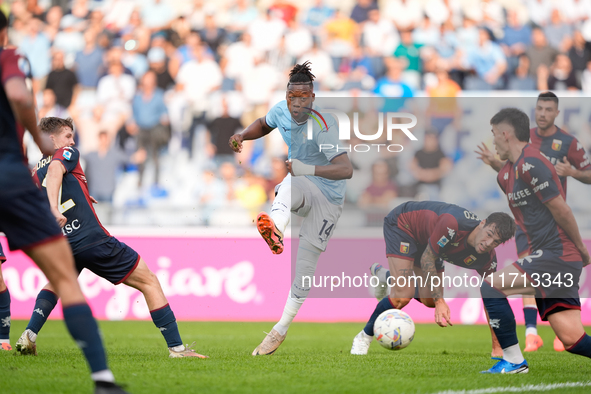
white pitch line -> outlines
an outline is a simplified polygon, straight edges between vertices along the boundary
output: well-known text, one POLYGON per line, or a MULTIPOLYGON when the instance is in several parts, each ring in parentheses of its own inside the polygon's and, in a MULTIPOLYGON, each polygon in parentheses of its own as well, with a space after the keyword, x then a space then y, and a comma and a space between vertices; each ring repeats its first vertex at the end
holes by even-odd
POLYGON ((591 381, 587 381, 585 382, 566 382, 562 383, 540 384, 534 385, 530 384, 517 387, 497 387, 468 390, 450 390, 438 392, 434 394, 483 394, 506 393, 518 393, 534 391, 548 391, 569 388, 591 387, 591 381))

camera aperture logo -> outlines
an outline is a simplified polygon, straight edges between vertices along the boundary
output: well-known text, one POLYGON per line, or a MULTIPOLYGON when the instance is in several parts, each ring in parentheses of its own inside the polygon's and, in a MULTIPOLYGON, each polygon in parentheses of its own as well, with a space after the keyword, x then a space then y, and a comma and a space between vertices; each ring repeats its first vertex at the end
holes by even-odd
MULTIPOLYGON (((362 134, 359 129, 359 112, 353 112, 353 131, 355 136, 362 141, 375 141, 382 137, 384 130, 384 117, 386 120, 386 137, 388 141, 393 141, 393 130, 400 130, 412 141, 418 140, 409 129, 417 125, 417 119, 415 115, 407 113, 396 112, 378 113, 378 129, 376 133, 372 134, 362 134), (410 119, 410 123, 394 123, 400 121, 400 119, 410 119)), ((403 146, 398 144, 373 143, 375 144, 350 144, 346 145, 320 144, 319 148, 320 152, 327 150, 364 152, 375 150, 379 153, 381 149, 386 149, 390 152, 396 153, 403 151, 403 146)), ((339 140, 348 142, 351 138, 351 122, 347 113, 334 109, 323 109, 323 114, 330 114, 334 116, 338 124, 339 140)), ((305 107, 309 112, 309 117, 307 121, 307 139, 312 141, 314 122, 316 122, 321 129, 328 130, 328 125, 323 115, 319 112, 309 107, 305 107)))

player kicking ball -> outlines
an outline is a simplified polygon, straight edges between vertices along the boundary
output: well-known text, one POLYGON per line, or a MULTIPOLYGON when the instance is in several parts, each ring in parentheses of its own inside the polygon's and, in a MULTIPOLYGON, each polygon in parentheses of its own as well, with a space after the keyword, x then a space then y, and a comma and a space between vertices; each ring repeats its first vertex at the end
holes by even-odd
MULTIPOLYGON (((435 308, 435 319, 438 325, 444 327, 451 323, 449 308, 443 297, 443 290, 440 286, 432 292, 430 288, 431 282, 426 278, 443 275, 443 261, 463 268, 476 270, 480 277, 496 272, 497 262, 495 248, 513 237, 516 227, 514 220, 507 214, 499 212, 492 213, 486 220, 480 220, 471 212, 456 205, 440 202, 425 201, 404 203, 392 210, 384 220, 384 236, 386 243, 386 253, 390 270, 386 270, 376 263, 370 269, 372 275, 377 276, 380 283, 376 289, 384 296, 387 289, 390 288, 390 294, 379 302, 363 330, 355 336, 350 354, 359 355, 366 355, 373 339, 375 321, 382 312, 391 309, 401 309, 409 303, 413 297, 428 307, 435 308), (422 286, 420 279, 412 280, 413 276, 425 279, 422 286)), ((501 348, 491 329, 493 357, 502 355, 501 348)))
POLYGON ((289 327, 311 289, 303 286, 302 277, 314 275, 320 254, 324 251, 342 212, 346 187, 345 180, 351 178, 353 169, 346 152, 339 152, 335 149, 319 149, 320 145, 337 147, 338 143, 338 127, 333 117, 327 114, 322 125, 313 122, 313 139, 307 140, 307 121, 311 111, 323 112, 320 108, 312 107, 315 97, 313 86, 314 75, 310 71, 309 62, 294 66, 289 75, 285 100, 275 105, 266 116, 258 119, 241 132, 232 136, 229 142, 234 152, 241 152, 243 141, 261 138, 277 127, 289 149, 288 174, 275 189, 275 198, 269 214, 263 212, 257 216, 257 229, 269 246, 273 254, 283 253, 283 236, 290 219, 291 212, 304 218, 300 231, 294 278, 281 319, 267 335, 259 346, 253 351, 252 355, 272 355, 285 339, 289 327))
MULTIPOLYGON (((39 127, 53 142, 56 150, 53 156, 46 156, 40 160, 33 172, 33 179, 39 188, 46 191, 51 211, 69 242, 71 247, 78 272, 85 268, 116 285, 123 283, 142 292, 146 300, 153 322, 163 335, 168 347, 170 358, 190 357, 208 358, 197 353, 188 346, 183 345, 174 314, 170 307, 157 278, 150 270, 144 260, 131 248, 110 235, 97 218, 92 204, 96 202, 89 194, 85 176, 79 162, 80 156, 79 151, 74 148, 74 134, 72 120, 53 117, 42 118, 39 127)), ((36 337, 59 299, 49 283, 38 294, 31 318, 26 329, 16 343, 16 349, 18 353, 37 355, 36 346, 36 337)))
POLYGON ((554 166, 530 143, 529 117, 517 108, 505 108, 493 116, 490 121, 492 128, 494 146, 501 160, 508 160, 498 173, 497 182, 507 197, 510 208, 518 224, 527 236, 530 254, 486 279, 481 288, 484 303, 490 318, 490 325, 494 330, 503 350, 503 358, 491 368, 483 373, 527 373, 529 367, 521 352, 517 338, 514 314, 507 300, 508 296, 517 294, 534 296, 541 319, 548 322, 568 352, 591 358, 591 337, 586 334, 581 319, 581 305, 579 297, 579 279, 583 266, 589 264, 589 254, 581 238, 574 215, 565 201, 565 194, 554 166), (511 281, 503 281, 506 277, 516 278, 511 281))

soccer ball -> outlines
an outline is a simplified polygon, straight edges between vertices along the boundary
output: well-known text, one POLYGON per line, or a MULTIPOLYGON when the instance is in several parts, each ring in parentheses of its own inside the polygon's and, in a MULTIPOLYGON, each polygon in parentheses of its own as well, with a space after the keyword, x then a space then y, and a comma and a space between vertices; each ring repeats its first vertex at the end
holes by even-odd
POLYGON ((414 322, 408 314, 398 309, 390 309, 380 314, 374 324, 374 336, 380 345, 389 350, 399 350, 408 346, 414 338, 415 328, 414 322))

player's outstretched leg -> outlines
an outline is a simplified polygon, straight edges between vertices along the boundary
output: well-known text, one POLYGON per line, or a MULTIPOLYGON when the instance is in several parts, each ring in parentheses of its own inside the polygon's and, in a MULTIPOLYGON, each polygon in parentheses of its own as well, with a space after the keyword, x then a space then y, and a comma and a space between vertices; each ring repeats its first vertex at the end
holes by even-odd
POLYGON ((144 260, 140 258, 138 265, 123 283, 142 292, 146 300, 153 321, 156 326, 161 332, 166 342, 169 349, 169 357, 174 358, 190 357, 203 358, 209 357, 196 353, 189 345, 183 345, 174 313, 170 307, 159 282, 156 276, 148 267, 144 260))
POLYGON ((74 267, 74 263, 70 248, 66 238, 60 238, 34 247, 25 251, 35 262, 46 276, 58 295, 62 298, 63 314, 67 328, 76 343, 82 351, 91 369, 91 377, 95 383, 97 392, 104 394, 121 394, 126 392, 115 384, 113 374, 107 365, 106 355, 99 329, 77 281, 77 273, 74 267))
POLYGON ((47 320, 50 314, 57 304, 58 298, 50 284, 48 284, 40 292, 37 296, 33 312, 26 329, 16 343, 16 348, 17 352, 23 355, 37 355, 36 344, 37 335, 47 320))
POLYGON ((515 318, 512 310, 504 293, 492 287, 485 281, 482 285, 481 290, 482 298, 490 319, 490 325, 494 332, 503 350, 503 357, 491 368, 480 373, 503 374, 513 374, 526 373, 529 371, 529 367, 520 350, 516 332, 516 327, 515 318))
POLYGON ((537 307, 535 302, 535 298, 523 296, 523 309, 524 317, 526 328, 526 338, 524 352, 531 352, 536 351, 543 346, 543 342, 542 338, 538 335, 537 328, 537 318, 538 312, 537 307))
POLYGON ((572 309, 568 309, 556 313, 550 314, 547 318, 557 336, 557 337, 566 350, 571 353, 591 358, 591 336, 587 335, 582 324, 580 310, 572 309))
POLYGON ((283 241, 283 233, 278 230, 272 218, 265 212, 262 212, 258 214, 256 222, 257 228, 259 232, 262 237, 266 242, 271 250, 273 254, 281 254, 284 248, 283 241))
POLYGON ((0 351, 11 351, 12 349, 9 338, 11 322, 10 305, 11 300, 9 291, 4 282, 2 275, 1 268, 0 269, 0 351))
POLYGON ((266 336, 262 342, 256 347, 252 353, 253 356, 273 354, 285 339, 290 325, 297 314, 301 306, 307 297, 310 290, 309 286, 304 288, 303 277, 312 277, 315 272, 318 260, 322 250, 313 245, 304 238, 300 238, 297 254, 295 275, 281 319, 266 336))

